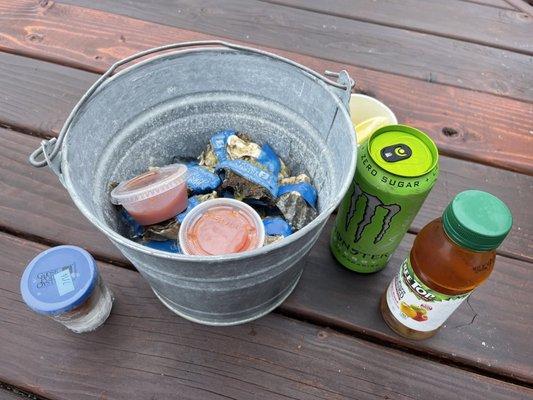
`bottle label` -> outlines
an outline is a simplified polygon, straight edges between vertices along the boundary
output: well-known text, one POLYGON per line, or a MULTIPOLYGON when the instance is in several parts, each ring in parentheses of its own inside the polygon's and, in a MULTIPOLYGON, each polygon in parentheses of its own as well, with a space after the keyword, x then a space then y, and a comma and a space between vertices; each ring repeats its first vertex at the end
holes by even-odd
POLYGON ((54 279, 60 296, 67 294, 75 290, 75 288, 71 276, 69 267, 54 274, 54 279))
POLYGON ((419 331, 432 331, 440 327, 446 320, 468 296, 471 292, 462 295, 452 296, 440 293, 427 287, 415 274, 411 265, 410 258, 408 257, 402 264, 399 272, 388 287, 386 296, 388 307, 395 318, 401 323, 407 327, 419 331))

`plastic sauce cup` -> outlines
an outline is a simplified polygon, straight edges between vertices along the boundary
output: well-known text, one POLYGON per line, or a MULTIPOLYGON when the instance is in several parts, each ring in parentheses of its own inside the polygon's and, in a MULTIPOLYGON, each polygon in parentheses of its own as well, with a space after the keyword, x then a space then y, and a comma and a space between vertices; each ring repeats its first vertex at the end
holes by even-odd
POLYGON ((179 233, 180 245, 184 254, 191 255, 219 255, 246 252, 263 246, 265 237, 264 226, 258 213, 247 204, 233 199, 219 198, 204 202, 192 209, 183 221, 179 233))
POLYGON ((367 141, 371 134, 381 127, 389 125, 397 125, 397 119, 394 113, 386 105, 374 98, 366 95, 358 94, 352 94, 350 100, 349 106, 351 119, 356 132, 358 147, 366 141, 367 141))
POLYGON ((185 210, 187 206, 187 167, 182 164, 174 164, 149 171, 133 178, 127 181, 121 182, 111 193, 111 202, 114 204, 121 204, 136 221, 142 225, 149 225, 159 223, 175 216, 185 210))

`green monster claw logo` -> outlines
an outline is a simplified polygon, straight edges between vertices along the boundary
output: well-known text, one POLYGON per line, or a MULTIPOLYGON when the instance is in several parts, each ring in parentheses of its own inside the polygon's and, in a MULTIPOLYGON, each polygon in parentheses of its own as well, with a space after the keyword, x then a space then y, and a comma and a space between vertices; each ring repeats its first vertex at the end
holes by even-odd
POLYGON ((378 197, 362 191, 358 185, 354 185, 354 191, 353 191, 345 223, 345 229, 347 232, 357 210, 356 205, 359 199, 364 199, 365 203, 363 214, 361 220, 358 222, 354 238, 354 243, 357 243, 362 238, 365 228, 372 223, 379 207, 386 211, 380 230, 372 242, 376 244, 381 241, 391 225, 392 219, 400 212, 401 208, 398 204, 385 205, 378 197))

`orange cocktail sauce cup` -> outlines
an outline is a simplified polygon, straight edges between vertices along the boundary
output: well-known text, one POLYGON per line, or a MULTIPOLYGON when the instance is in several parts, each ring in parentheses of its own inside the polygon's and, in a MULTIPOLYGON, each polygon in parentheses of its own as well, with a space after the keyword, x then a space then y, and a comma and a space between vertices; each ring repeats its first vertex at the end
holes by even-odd
POLYGON ((232 199, 221 198, 206 201, 197 206, 189 212, 181 225, 179 233, 180 246, 184 254, 191 255, 218 255, 239 253, 255 249, 263 246, 265 234, 262 220, 255 210, 245 203, 232 199))
POLYGON ((168 166, 152 170, 126 181, 120 183, 111 193, 111 202, 114 204, 121 204, 136 221, 142 225, 149 225, 159 223, 175 216, 185 210, 187 206, 187 167, 182 164, 173 164, 168 166))

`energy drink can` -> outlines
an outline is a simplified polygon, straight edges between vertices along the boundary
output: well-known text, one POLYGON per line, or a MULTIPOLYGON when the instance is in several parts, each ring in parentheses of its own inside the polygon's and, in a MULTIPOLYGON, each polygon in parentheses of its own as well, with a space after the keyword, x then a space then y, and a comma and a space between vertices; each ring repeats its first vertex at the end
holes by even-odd
POLYGON ((390 257, 403 238, 434 184, 438 175, 438 151, 433 141, 424 133, 417 129, 403 125, 390 125, 379 129, 371 136, 370 140, 359 148, 359 155, 354 180, 339 209, 331 238, 330 247, 337 260, 346 267, 359 273, 369 273, 379 271, 385 267, 390 257))

